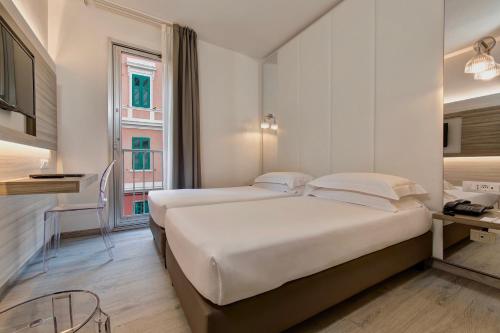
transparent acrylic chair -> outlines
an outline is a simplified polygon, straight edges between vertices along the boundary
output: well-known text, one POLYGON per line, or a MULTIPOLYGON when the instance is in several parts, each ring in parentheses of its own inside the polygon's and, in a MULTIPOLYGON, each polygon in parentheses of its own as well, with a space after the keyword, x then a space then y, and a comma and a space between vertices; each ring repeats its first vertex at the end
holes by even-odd
POLYGON ((101 233, 106 249, 111 260, 113 259, 112 249, 114 246, 110 234, 111 230, 108 221, 104 219, 104 212, 106 208, 108 199, 107 196, 107 189, 108 179, 115 163, 114 159, 107 167, 103 173, 100 180, 98 198, 97 203, 87 204, 70 204, 57 206, 49 210, 45 211, 44 218, 43 269, 44 273, 48 271, 48 259, 55 257, 60 246, 61 232, 60 220, 60 213, 82 211, 90 211, 95 210, 99 224, 101 233), (54 255, 49 258, 49 253, 51 249, 54 251, 54 255))

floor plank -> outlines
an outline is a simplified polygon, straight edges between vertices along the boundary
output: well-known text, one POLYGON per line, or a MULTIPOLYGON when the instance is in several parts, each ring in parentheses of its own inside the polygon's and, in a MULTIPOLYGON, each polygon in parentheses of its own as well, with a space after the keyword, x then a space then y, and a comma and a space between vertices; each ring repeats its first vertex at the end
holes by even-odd
MULTIPOLYGON (((86 289, 96 292, 101 298, 103 310, 110 314, 113 332, 125 333, 186 332, 190 331, 167 272, 163 267, 155 249, 150 231, 146 229, 113 233, 115 260, 109 261, 101 239, 97 237, 65 240, 59 256, 50 262, 50 272, 39 275, 40 264, 36 263, 25 270, 13 288, 6 293, 1 301, 1 309, 26 299, 64 289, 86 289)), ((424 271, 408 270, 289 330, 288 333, 335 332, 355 333, 376 332, 429 332, 434 333, 459 332, 500 332, 500 291, 496 289, 434 269, 424 271)))

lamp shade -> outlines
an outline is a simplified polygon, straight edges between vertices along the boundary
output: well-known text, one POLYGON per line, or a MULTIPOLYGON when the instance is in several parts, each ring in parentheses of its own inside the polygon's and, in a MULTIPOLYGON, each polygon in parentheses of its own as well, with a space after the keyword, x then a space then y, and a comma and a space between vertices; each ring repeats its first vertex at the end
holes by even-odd
POLYGON ((262 122, 260 126, 262 130, 263 129, 267 129, 270 128, 270 124, 266 121, 264 122, 262 122))
POLYGON ((491 56, 491 55, 479 52, 467 62, 465 68, 465 73, 474 74, 480 73, 489 70, 496 65, 495 59, 491 56))
POLYGON ((481 80, 485 81, 490 80, 500 75, 500 65, 498 64, 493 65, 495 66, 491 66, 486 70, 475 74, 474 77, 475 80, 481 80))
POLYGON ((273 124, 272 124, 270 128, 275 131, 279 130, 278 129, 278 125, 275 123, 273 124))

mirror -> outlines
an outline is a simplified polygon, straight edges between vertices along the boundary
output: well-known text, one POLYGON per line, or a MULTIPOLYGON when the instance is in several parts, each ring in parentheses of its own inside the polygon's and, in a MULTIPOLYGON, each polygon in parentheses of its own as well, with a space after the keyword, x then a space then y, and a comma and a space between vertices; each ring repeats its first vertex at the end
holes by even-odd
MULTIPOLYGON (((500 61, 500 0, 445 0, 444 110, 443 130, 444 164, 444 203, 460 199, 464 199, 481 205, 498 207, 500 192, 480 193, 473 187, 464 186, 463 181, 500 182, 500 65, 496 64, 500 61)), ((452 223, 444 227, 445 261, 463 267, 500 277, 500 232, 489 228, 479 228, 456 223, 452 223), (490 243, 471 241, 471 229, 479 230, 498 239, 490 243)))

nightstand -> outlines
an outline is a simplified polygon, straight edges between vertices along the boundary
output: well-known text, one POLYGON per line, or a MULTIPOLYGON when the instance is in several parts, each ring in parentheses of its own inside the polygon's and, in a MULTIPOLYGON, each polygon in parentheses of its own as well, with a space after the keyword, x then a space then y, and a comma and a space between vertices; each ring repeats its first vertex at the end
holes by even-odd
MULTIPOLYGON (((500 230, 500 223, 481 221, 484 217, 500 219, 500 210, 495 209, 478 217, 463 215, 448 216, 442 213, 432 213, 433 225, 433 267, 437 268, 474 280, 499 288, 500 286, 500 276, 498 272, 490 273, 479 269, 484 266, 473 267, 470 261, 457 262, 449 259, 449 257, 444 255, 445 249, 445 233, 451 230, 445 230, 458 227, 469 232, 467 228, 471 228, 470 232, 479 243, 469 243, 476 247, 484 245, 483 253, 490 255, 493 252, 489 246, 494 246, 495 240, 497 238, 496 242, 500 243, 500 233, 491 233, 490 229, 500 230)), ((463 233, 462 238, 467 239, 467 233, 463 233)))

